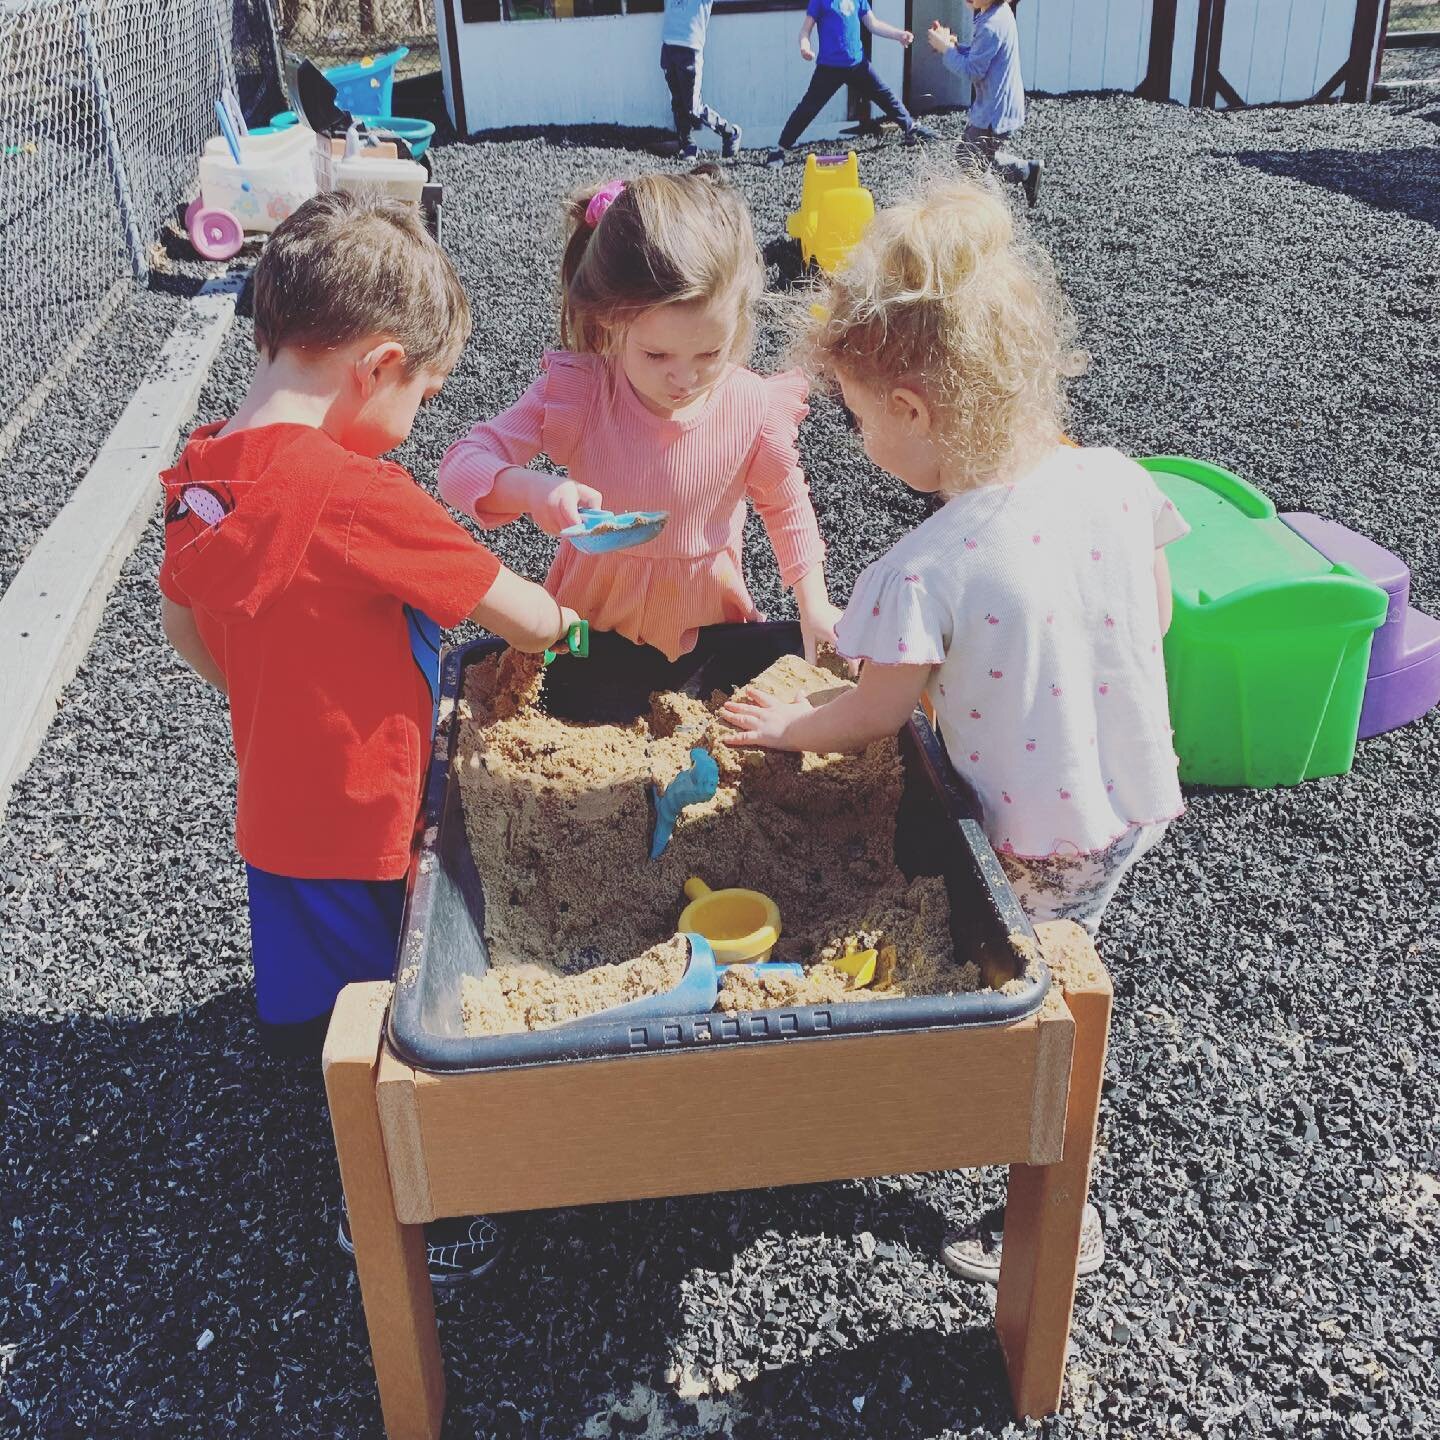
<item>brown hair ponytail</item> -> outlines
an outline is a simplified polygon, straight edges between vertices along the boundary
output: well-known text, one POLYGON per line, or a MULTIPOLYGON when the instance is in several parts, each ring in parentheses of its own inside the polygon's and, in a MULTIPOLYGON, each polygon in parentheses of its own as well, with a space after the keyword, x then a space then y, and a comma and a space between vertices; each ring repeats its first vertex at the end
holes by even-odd
POLYGON ((627 181, 593 226, 588 218, 592 200, 604 187, 592 186, 573 193, 567 205, 568 236, 561 267, 561 343, 579 353, 601 353, 612 347, 618 331, 646 311, 660 305, 730 298, 736 303, 737 323, 731 359, 747 355, 752 327, 751 311, 763 287, 763 267, 747 208, 736 190, 711 166, 701 166, 684 175, 650 174, 627 181))

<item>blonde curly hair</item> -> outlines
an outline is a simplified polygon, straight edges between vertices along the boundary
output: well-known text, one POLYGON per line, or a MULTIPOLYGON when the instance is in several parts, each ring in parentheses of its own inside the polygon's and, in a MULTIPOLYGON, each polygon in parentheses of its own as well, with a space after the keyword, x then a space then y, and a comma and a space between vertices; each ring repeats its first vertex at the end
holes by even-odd
POLYGON ((809 313, 798 342, 802 362, 817 376, 835 376, 885 392, 902 385, 917 390, 929 401, 947 458, 944 491, 953 494, 1021 473, 1061 440, 1068 412, 1064 379, 1083 370, 1087 357, 1073 348, 1075 325, 1045 253, 1018 233, 996 181, 977 172, 963 179, 931 179, 913 200, 881 211, 809 313))

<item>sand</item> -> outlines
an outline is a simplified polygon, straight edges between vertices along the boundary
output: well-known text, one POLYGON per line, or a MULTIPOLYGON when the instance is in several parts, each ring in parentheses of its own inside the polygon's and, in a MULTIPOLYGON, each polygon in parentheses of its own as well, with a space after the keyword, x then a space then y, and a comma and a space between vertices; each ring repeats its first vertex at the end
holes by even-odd
MULTIPOLYGON (((629 984, 612 972, 646 956, 675 932, 686 879, 696 875, 713 887, 741 886, 769 893, 782 911, 782 935, 771 958, 812 966, 803 983, 757 981, 753 972, 730 971, 719 999, 723 1009, 971 990, 981 983, 975 968, 954 963, 943 882, 931 876, 908 882, 895 864, 892 850, 903 773, 897 743, 887 738, 858 755, 794 755, 730 748, 721 742, 720 694, 705 702, 670 691, 653 696, 649 713, 628 725, 582 724, 549 716, 536 702, 544 682, 537 664, 509 655, 471 667, 459 712, 462 729, 457 750, 466 827, 486 895, 486 934, 493 970, 483 981, 467 981, 467 1028, 472 1024, 554 1024, 604 984, 629 984), (689 762, 689 750, 706 746, 720 765, 720 784, 714 799, 683 811, 665 855, 649 861, 650 784, 667 785, 689 762), (875 985, 861 990, 825 960, 872 946, 882 952, 875 985)), ((795 657, 785 657, 751 683, 776 695, 822 703, 851 683, 795 657)))
POLYGON ((486 1035, 543 1029, 597 1013, 613 1006, 673 988, 683 976, 688 958, 688 945, 678 934, 652 947, 636 959, 618 964, 600 965, 578 976, 544 975, 518 967, 494 966, 481 976, 465 976, 462 981, 462 1017, 467 1035, 486 1035))

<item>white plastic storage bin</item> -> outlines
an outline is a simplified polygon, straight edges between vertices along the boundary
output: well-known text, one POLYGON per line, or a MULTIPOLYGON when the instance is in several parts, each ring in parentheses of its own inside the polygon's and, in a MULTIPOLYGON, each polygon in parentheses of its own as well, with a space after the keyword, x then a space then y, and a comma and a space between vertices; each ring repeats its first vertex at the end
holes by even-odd
POLYGON ((362 154, 347 158, 331 159, 328 175, 321 174, 321 182, 327 188, 350 192, 380 193, 397 200, 419 205, 428 176, 424 167, 415 161, 367 156, 362 154))
POLYGON ((228 211, 246 232, 270 232, 317 191, 315 135, 307 127, 300 126, 270 135, 245 136, 240 139, 241 164, 236 164, 223 137, 208 140, 199 166, 202 204, 208 209, 228 211))

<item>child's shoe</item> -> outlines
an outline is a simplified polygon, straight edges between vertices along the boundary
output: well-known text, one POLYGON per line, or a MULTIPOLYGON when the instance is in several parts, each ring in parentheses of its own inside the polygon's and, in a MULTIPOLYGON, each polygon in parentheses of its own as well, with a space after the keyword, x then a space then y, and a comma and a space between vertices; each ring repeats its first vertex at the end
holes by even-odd
POLYGON ((785 151, 776 147, 770 150, 765 161, 766 167, 772 169, 781 169, 785 162, 785 151))
POLYGON ((1023 188, 1026 195, 1029 208, 1035 208, 1038 202, 1044 166, 1043 161, 1036 159, 1029 162, 1029 173, 1023 183, 1023 188))
POLYGON ((904 144, 908 147, 913 147, 923 142, 930 142, 939 138, 938 133, 931 128, 916 122, 904 134, 904 144))
POLYGON ((678 154, 680 159, 688 161, 696 159, 698 155, 698 146, 693 141, 689 141, 680 146, 678 154))
MULTIPOLYGON (((998 1286, 1003 1244, 1004 1208, 999 1207, 985 1213, 978 1221, 946 1236, 941 1248, 941 1257, 948 1270, 959 1277, 998 1286)), ((1095 1207, 1087 1202, 1082 1217, 1077 1276, 1083 1277, 1100 1269, 1104 1260, 1104 1240, 1100 1217, 1095 1207)))
MULTIPOLYGON (((477 1278, 489 1270, 505 1249, 505 1238, 493 1220, 486 1216, 446 1218, 426 1225, 427 1259, 430 1280, 433 1285, 451 1285, 477 1278)), ((337 1237, 341 1248, 348 1254, 354 1254, 347 1204, 342 1193, 337 1237)))
POLYGON ((731 124, 722 131, 722 159, 733 159, 740 147, 743 132, 742 127, 737 124, 731 124))

